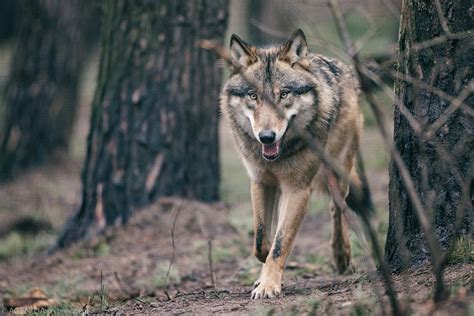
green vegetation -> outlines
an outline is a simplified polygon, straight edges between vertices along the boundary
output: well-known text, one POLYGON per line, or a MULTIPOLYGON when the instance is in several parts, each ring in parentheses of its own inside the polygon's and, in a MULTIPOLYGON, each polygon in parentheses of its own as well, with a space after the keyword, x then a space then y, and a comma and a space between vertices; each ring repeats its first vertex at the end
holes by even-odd
POLYGON ((461 235, 456 241, 452 251, 449 256, 448 263, 452 264, 466 262, 474 262, 474 252, 473 243, 471 237, 467 235, 461 235))
POLYGON ((7 237, 0 239, 0 260, 4 260, 12 256, 34 253, 39 252, 45 250, 54 243, 56 236, 52 233, 41 233, 37 235, 23 234, 16 231, 12 231, 5 236, 7 237))
POLYGON ((84 311, 78 306, 76 306, 67 302, 62 302, 58 305, 52 306, 48 308, 41 309, 36 311, 30 311, 25 314, 29 315, 47 316, 54 315, 75 315, 80 314, 84 311))
POLYGON ((174 265, 173 265, 170 270, 169 268, 169 262, 161 262, 156 266, 154 274, 153 282, 152 286, 156 288, 163 288, 169 284, 179 283, 181 281, 181 277, 178 268, 174 265), (169 272, 168 279, 166 279, 167 274, 168 272, 168 268, 169 272))

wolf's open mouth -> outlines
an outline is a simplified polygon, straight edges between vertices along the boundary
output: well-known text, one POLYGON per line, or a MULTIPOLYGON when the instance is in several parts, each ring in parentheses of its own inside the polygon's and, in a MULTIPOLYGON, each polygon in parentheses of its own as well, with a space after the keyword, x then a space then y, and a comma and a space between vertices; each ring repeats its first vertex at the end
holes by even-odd
POLYGON ((271 161, 275 160, 279 157, 280 153, 280 150, 281 140, 269 145, 266 144, 262 144, 262 154, 265 159, 271 161))

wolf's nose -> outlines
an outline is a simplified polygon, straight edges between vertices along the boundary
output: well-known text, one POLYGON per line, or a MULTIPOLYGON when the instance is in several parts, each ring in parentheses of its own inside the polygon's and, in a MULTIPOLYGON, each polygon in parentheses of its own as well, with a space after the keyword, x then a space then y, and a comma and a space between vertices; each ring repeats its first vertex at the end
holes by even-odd
POLYGON ((260 141, 264 144, 272 144, 275 140, 276 136, 275 132, 274 132, 270 130, 263 130, 265 131, 261 131, 258 136, 259 136, 260 141))

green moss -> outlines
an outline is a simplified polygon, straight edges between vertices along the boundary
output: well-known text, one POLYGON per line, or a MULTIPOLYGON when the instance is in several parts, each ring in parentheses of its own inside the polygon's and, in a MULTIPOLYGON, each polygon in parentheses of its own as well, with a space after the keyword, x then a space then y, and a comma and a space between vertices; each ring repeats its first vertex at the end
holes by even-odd
POLYGON ((472 246, 472 239, 467 235, 461 235, 456 241, 452 251, 449 256, 448 263, 452 264, 464 262, 474 262, 474 249, 472 246))

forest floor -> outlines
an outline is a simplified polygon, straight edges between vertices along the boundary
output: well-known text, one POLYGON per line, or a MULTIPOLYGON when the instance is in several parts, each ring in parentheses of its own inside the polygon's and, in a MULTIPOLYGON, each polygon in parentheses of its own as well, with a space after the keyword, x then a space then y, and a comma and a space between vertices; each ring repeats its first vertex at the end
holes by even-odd
MULTIPOLYGON (((32 255, 13 258, 0 264, 0 296, 4 298, 16 298, 26 296, 33 288, 38 288, 57 304, 46 311, 59 313, 87 311, 91 313, 181 313, 204 314, 216 313, 243 314, 279 314, 322 313, 330 315, 345 314, 363 315, 389 313, 389 306, 382 283, 369 260, 362 255, 357 255, 352 272, 346 275, 336 275, 333 270, 328 249, 327 220, 324 215, 309 214, 304 222, 294 251, 289 260, 284 282, 284 297, 276 299, 259 301, 250 300, 251 285, 259 273, 259 263, 250 253, 251 245, 249 236, 242 236, 242 231, 232 222, 232 210, 223 204, 206 205, 201 203, 167 198, 137 213, 126 227, 109 228, 103 237, 95 238, 67 250, 48 255, 32 255), (212 282, 209 256, 211 248, 212 267, 215 283, 212 282), (173 241, 170 233, 175 221, 173 241), (165 279, 173 257, 168 280, 165 279)), ((402 302, 414 314, 427 315, 434 308, 430 298, 434 280, 428 267, 414 271, 409 271, 393 277, 402 302)), ((451 298, 437 310, 440 315, 467 315, 469 307, 472 313, 472 273, 474 264, 466 263, 447 267, 445 280, 451 291, 451 298)))
MULTIPOLYGON (((0 311, 7 312, 6 306, 19 298, 36 297, 32 290, 47 298, 44 314, 73 312, 106 313, 123 312, 127 313, 254 314, 313 314, 342 315, 390 314, 390 309, 383 285, 363 241, 354 233, 352 237, 353 265, 347 275, 337 275, 333 266, 330 249, 330 220, 326 197, 314 197, 297 239, 284 276, 283 298, 259 301, 250 300, 252 285, 259 273, 260 263, 252 255, 252 220, 248 190, 248 180, 236 156, 224 124, 221 132, 222 178, 222 202, 210 205, 174 198, 165 198, 136 213, 125 227, 112 227, 101 236, 76 245, 66 250, 47 255, 44 250, 53 244, 65 221, 80 202, 80 183, 81 153, 75 155, 79 158, 59 157, 50 164, 28 172, 0 188, 0 293, 4 306, 0 311)), ((377 133, 368 129, 364 137, 365 158, 374 199, 378 212, 374 222, 382 243, 387 227, 387 159, 377 133)), ((428 267, 393 276, 402 305, 412 314, 425 315, 433 312, 432 291, 434 280, 428 267)), ((451 298, 440 306, 435 314, 444 315, 473 315, 472 261, 448 266, 445 276, 451 298)), ((12 312, 24 312, 28 309, 17 309, 12 312)))

